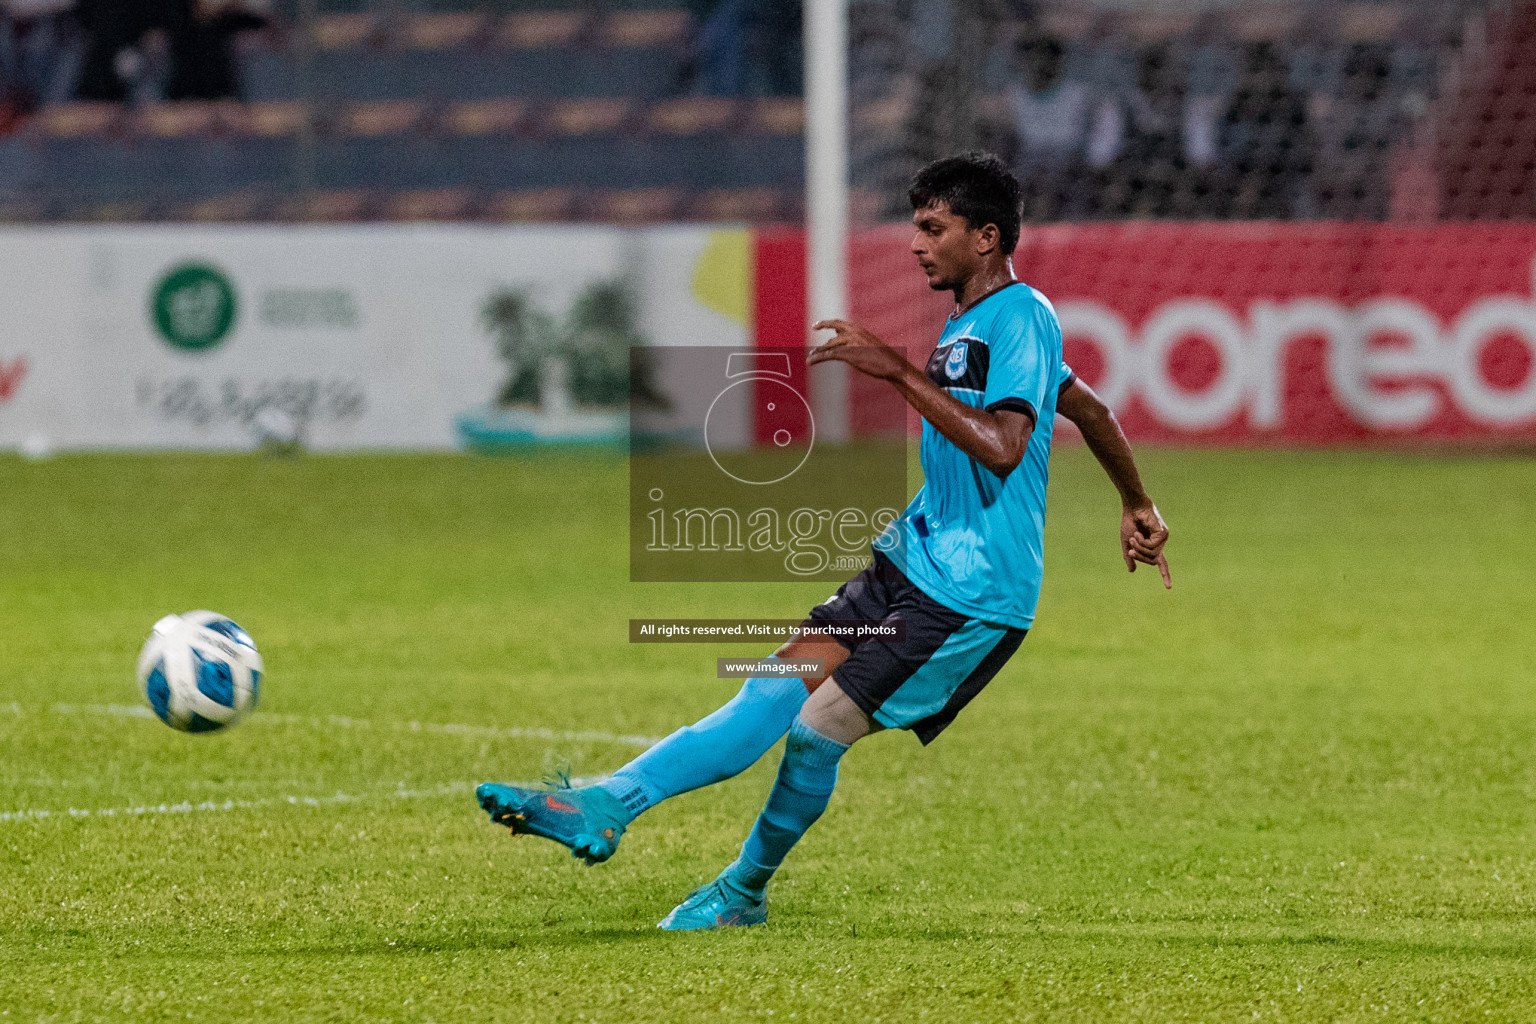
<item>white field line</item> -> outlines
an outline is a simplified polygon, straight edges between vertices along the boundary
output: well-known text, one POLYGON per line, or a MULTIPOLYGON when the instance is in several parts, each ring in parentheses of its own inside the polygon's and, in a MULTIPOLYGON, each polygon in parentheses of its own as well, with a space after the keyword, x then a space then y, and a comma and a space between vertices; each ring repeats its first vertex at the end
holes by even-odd
MULTIPOLYGON (((315 807, 362 801, 371 798, 338 792, 324 797, 286 795, 281 797, 246 800, 227 799, 223 801, 183 802, 171 804, 141 805, 119 808, 88 809, 70 808, 61 811, 40 809, 0 812, 0 822, 53 818, 84 818, 188 813, 200 811, 225 811, 283 805, 315 807)), ((411 799, 460 793, 470 790, 471 783, 453 782, 422 790, 400 788, 387 795, 393 799, 411 799)))
MULTIPOLYGON (((256 712, 251 717, 253 721, 326 728, 359 729, 381 728, 401 732, 569 742, 606 742, 648 748, 660 741, 660 737, 620 734, 601 731, 573 731, 542 728, 488 726, 446 723, 424 723, 415 721, 375 723, 371 721, 343 716, 308 716, 256 712)), ((138 705, 101 704, 53 704, 50 709, 59 714, 95 714, 142 718, 155 718, 150 708, 138 705)), ((11 705, 17 713, 22 713, 20 705, 11 705)))
MULTIPOLYGON (((142 815, 241 810, 284 805, 317 807, 362 801, 375 798, 338 792, 327 796, 283 796, 257 799, 167 803, 116 808, 92 809, 69 808, 62 810, 36 809, 0 811, 0 823, 52 818, 130 817, 142 815)), ((386 722, 383 728, 405 732, 578 742, 611 742, 648 748, 658 742, 657 738, 597 732, 410 722, 386 722)), ((306 716, 257 713, 251 717, 262 721, 334 728, 359 729, 375 728, 371 721, 337 716, 306 716)), ((136 705, 93 705, 53 704, 50 710, 61 715, 94 714, 140 718, 155 718, 150 708, 136 705)), ((470 782, 451 782, 428 789, 398 788, 387 795, 394 799, 415 799, 461 793, 473 788, 470 782)), ((607 776, 570 779, 574 786, 600 781, 607 776)), ((0 705, 0 711, 25 714, 20 704, 0 705)), ((527 782, 515 782, 510 784, 533 788, 538 784, 527 782)))
MULTIPOLYGON (((286 795, 278 797, 236 800, 166 803, 115 808, 90 809, 70 808, 64 810, 32 809, 0 812, 0 823, 56 818, 64 819, 128 817, 165 814, 180 814, 210 811, 228 811, 280 806, 318 807, 383 799, 418 799, 461 794, 472 790, 474 784, 467 782, 449 782, 427 789, 410 789, 402 787, 381 796, 354 795, 341 792, 319 797, 286 795)), ((570 778, 570 784, 577 786, 593 784, 605 780, 608 776, 570 778)), ((514 782, 509 784, 529 788, 536 788, 537 784, 529 782, 514 782)))

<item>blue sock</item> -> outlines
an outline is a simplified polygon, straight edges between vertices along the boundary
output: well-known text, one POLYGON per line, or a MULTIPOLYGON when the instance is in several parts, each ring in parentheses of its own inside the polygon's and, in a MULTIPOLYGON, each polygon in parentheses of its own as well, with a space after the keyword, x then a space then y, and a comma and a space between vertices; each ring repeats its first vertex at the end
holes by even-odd
POLYGON ((634 760, 599 785, 623 803, 633 818, 665 799, 736 775, 753 765, 789 728, 809 694, 800 678, 755 677, 747 679, 734 699, 697 723, 678 730, 634 760))
POLYGON ((838 762, 850 747, 818 732, 797 716, 791 728, 776 783, 738 858, 721 876, 722 881, 754 900, 762 900, 768 882, 794 844, 825 810, 837 780, 838 762))

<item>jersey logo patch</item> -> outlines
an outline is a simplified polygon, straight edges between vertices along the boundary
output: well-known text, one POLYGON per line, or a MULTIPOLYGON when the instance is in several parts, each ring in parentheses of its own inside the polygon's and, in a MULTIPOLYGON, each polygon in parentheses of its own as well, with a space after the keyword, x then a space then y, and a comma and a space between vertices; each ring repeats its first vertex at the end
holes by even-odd
POLYGON ((981 392, 985 390, 990 359, 987 342, 974 336, 963 336, 934 348, 925 366, 925 373, 934 384, 943 389, 981 392))
POLYGON ((957 341, 952 346, 944 367, 945 375, 952 380, 957 380, 964 375, 966 368, 966 361, 968 346, 965 341, 957 341))

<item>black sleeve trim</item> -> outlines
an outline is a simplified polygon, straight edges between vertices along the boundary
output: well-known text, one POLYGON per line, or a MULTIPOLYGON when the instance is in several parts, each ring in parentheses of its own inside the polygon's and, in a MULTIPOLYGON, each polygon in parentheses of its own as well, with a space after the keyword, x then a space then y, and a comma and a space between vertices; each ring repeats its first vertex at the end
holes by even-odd
POLYGON ((985 406, 985 411, 992 412, 1003 410, 1021 412, 1029 416, 1032 424, 1038 423, 1038 414, 1035 408, 1029 401, 1016 397, 1007 397, 985 406))
POLYGON ((1077 379, 1075 372, 1069 372, 1060 385, 1058 389, 1058 395, 1065 392, 1077 379))

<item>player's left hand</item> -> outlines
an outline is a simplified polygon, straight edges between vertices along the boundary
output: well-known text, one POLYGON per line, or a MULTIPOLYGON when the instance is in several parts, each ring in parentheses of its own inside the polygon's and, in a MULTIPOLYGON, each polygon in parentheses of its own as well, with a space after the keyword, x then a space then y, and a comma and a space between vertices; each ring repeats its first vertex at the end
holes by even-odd
POLYGON ((1123 513, 1120 532, 1122 553, 1129 572, 1134 572, 1138 562, 1157 566, 1161 575, 1165 589, 1171 589, 1171 572, 1163 549, 1169 537, 1169 530, 1155 505, 1149 502, 1144 505, 1126 508, 1123 513))
POLYGON ((845 320, 833 319, 820 321, 813 325, 814 330, 830 329, 835 332, 834 337, 812 349, 807 360, 809 366, 831 360, 842 361, 865 374, 880 379, 895 379, 911 366, 902 354, 865 329, 845 320))

